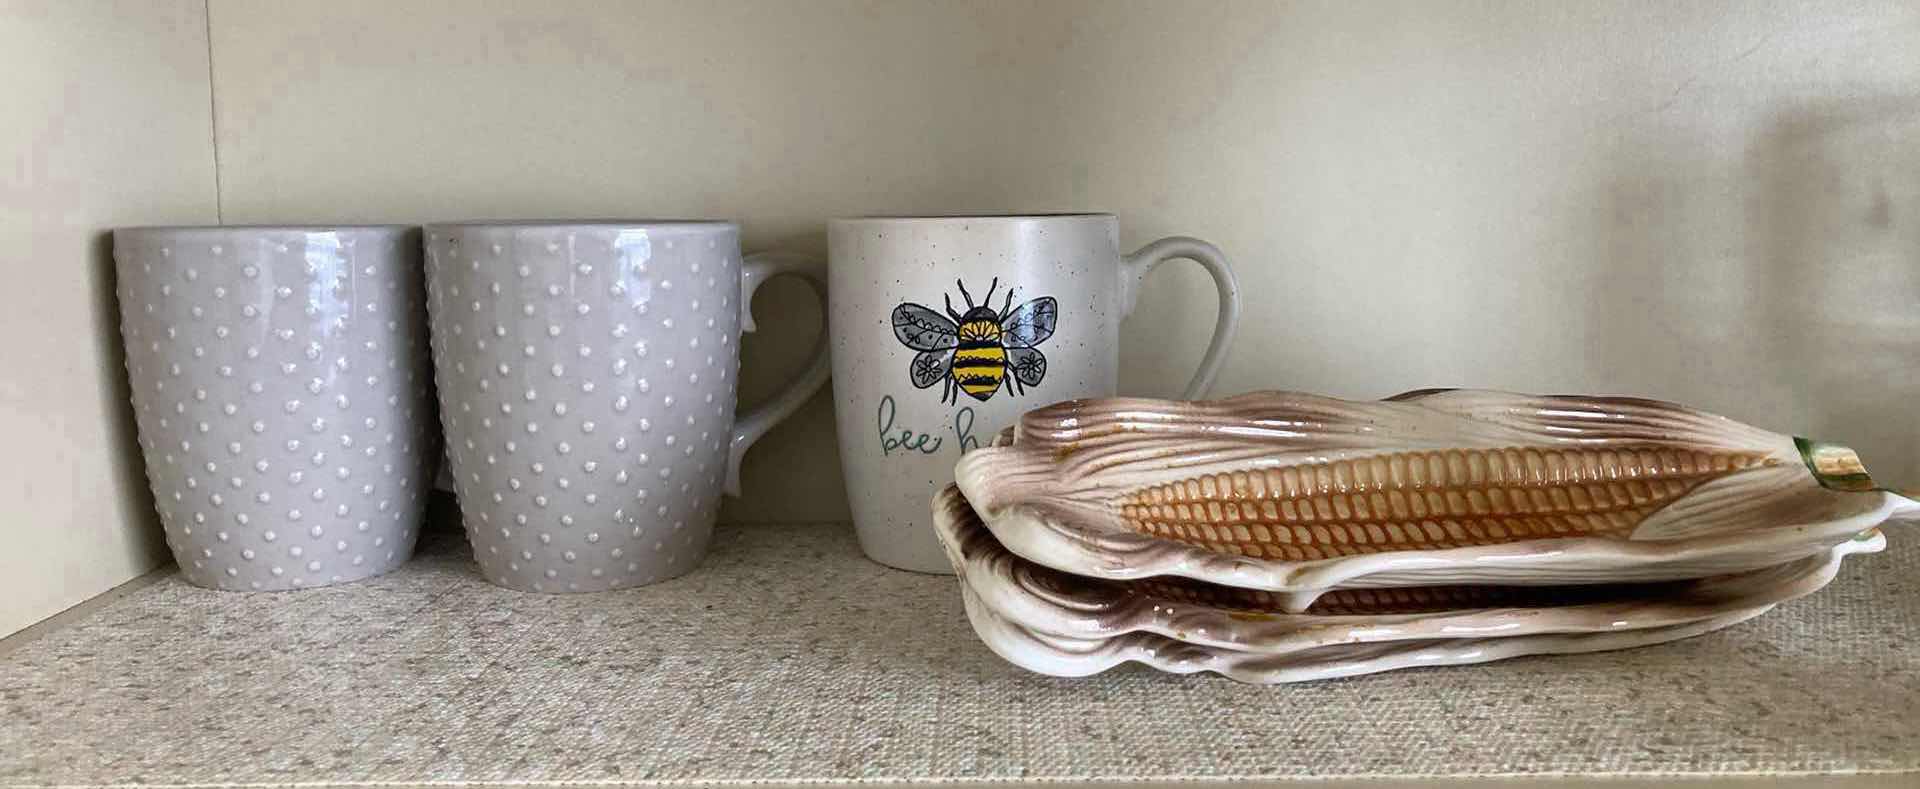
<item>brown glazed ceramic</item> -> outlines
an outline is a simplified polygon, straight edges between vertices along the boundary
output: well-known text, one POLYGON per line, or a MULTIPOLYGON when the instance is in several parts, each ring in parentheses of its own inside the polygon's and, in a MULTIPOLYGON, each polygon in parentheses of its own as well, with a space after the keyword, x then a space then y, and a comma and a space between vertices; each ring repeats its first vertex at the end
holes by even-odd
POLYGON ((992 535, 954 485, 934 501, 938 534, 961 580, 971 622, 987 646, 1011 662, 1037 672, 1065 676, 1092 674, 1129 660, 1180 673, 1211 671, 1245 682, 1287 682, 1363 674, 1413 666, 1481 662, 1519 655, 1597 651, 1659 643, 1718 629, 1764 613, 1778 603, 1815 592, 1833 579, 1843 555, 1879 551, 1886 542, 1876 529, 1809 557, 1743 573, 1684 581, 1551 587, 1450 586, 1329 591, 1302 613, 1283 612, 1272 594, 1174 578, 1111 581, 1080 577, 1038 565, 1009 553, 992 535))
POLYGON ((1892 518, 1920 517, 1920 503, 1877 488, 1851 450, 1763 430, 1675 404, 1630 398, 1528 395, 1476 390, 1426 390, 1372 403, 1285 392, 1261 392, 1217 401, 1183 402, 1123 398, 1069 401, 1031 411, 995 445, 965 455, 956 469, 957 484, 1002 545, 1027 560, 1076 575, 1116 580, 1170 575, 1274 594, 1276 608, 1301 612, 1328 590, 1447 585, 1557 585, 1665 581, 1741 572, 1819 556, 1892 518))

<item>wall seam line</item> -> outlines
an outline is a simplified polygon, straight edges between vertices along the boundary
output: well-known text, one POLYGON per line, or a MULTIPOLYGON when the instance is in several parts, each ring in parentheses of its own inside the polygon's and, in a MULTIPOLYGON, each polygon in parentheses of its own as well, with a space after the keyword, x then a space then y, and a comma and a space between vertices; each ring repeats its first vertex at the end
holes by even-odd
POLYGON ((213 33, 211 23, 211 0, 203 0, 203 21, 205 29, 207 52, 207 70, 209 97, 210 143, 212 162, 216 216, 216 223, 224 224, 223 187, 221 168, 217 88, 215 80, 214 51, 213 33))

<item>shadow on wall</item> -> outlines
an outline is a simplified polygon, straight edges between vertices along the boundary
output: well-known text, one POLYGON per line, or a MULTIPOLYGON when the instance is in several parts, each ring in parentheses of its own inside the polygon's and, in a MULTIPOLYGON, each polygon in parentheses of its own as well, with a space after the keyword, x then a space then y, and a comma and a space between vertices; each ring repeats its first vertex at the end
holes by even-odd
POLYGON ((1604 199, 1606 233, 1586 317, 1588 375, 1614 389, 1677 400, 1771 429, 1848 444, 1859 450, 1883 485, 1920 485, 1920 352, 1920 98, 1850 100, 1802 105, 1767 118, 1738 157, 1712 158, 1676 139, 1635 147, 1610 166, 1615 175, 1604 199))
POLYGON ((1756 187, 1747 204, 1756 278, 1748 315, 1763 357, 1784 360, 1775 383, 1791 394, 1801 416, 1792 426, 1807 435, 1854 445, 1885 485, 1920 486, 1920 332, 1920 97, 1894 100, 1857 100, 1781 113, 1751 148, 1749 166, 1756 187))
POLYGON ((101 494, 110 496, 115 489, 126 497, 130 531, 142 536, 136 548, 149 563, 163 560, 166 555, 164 531, 160 524, 150 486, 145 475, 143 454, 139 443, 121 328, 118 283, 112 252, 111 233, 94 233, 88 244, 87 268, 94 320, 89 321, 95 353, 91 356, 107 365, 101 380, 109 416, 106 430, 110 444, 102 449, 113 453, 114 486, 101 494))

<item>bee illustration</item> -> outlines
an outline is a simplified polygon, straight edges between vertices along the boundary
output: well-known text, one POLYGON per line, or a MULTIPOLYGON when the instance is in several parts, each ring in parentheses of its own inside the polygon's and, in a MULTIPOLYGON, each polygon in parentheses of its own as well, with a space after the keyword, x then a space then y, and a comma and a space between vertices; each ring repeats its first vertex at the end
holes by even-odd
POLYGON ((1055 332, 1058 314, 1057 299, 1043 296, 1012 308, 1013 288, 1007 290, 1002 308, 997 313, 989 304, 997 285, 997 277, 977 307, 962 282, 956 281, 968 309, 963 313, 953 310, 950 294, 944 295, 947 318, 927 307, 913 303, 901 303, 892 312, 892 323, 897 339, 917 353, 909 365, 910 378, 915 388, 927 388, 938 382, 944 382, 942 402, 955 403, 961 391, 979 401, 987 401, 1010 379, 1013 394, 1024 394, 1025 388, 1039 385, 1047 370, 1047 359, 1036 347, 1055 332))

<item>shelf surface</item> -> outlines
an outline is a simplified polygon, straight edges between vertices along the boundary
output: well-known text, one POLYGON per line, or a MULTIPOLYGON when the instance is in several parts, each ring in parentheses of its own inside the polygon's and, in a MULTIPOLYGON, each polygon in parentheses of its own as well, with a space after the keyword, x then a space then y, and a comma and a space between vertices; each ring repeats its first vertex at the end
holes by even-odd
POLYGON ((1228 779, 1525 775, 1860 773, 1880 783, 1920 769, 1920 534, 1892 526, 1887 553, 1853 558, 1830 588, 1732 629, 1678 643, 1607 654, 1527 658, 1477 666, 1412 670, 1347 680, 1266 688, 1129 668, 1078 681, 1034 676, 1000 661, 971 635, 954 579, 888 570, 862 558, 847 525, 722 527, 707 563, 691 575, 648 588, 596 595, 537 596, 496 588, 475 575, 458 533, 431 533, 419 557, 396 573, 349 586, 253 596, 196 589, 170 575, 0 655, 0 784, 540 783, 1228 779))

